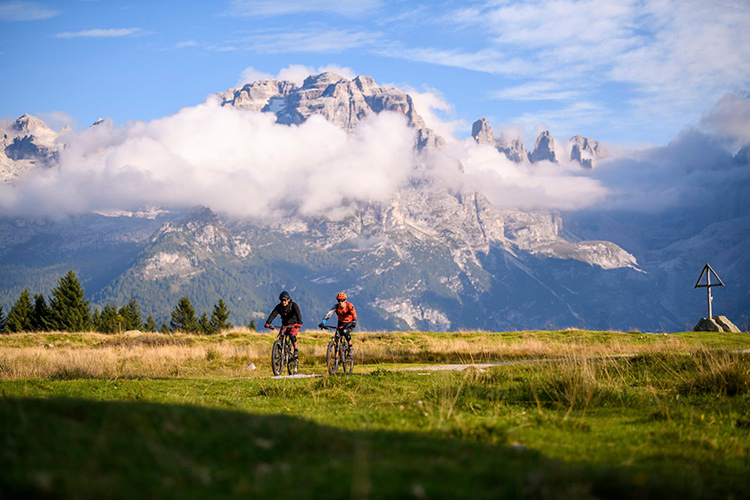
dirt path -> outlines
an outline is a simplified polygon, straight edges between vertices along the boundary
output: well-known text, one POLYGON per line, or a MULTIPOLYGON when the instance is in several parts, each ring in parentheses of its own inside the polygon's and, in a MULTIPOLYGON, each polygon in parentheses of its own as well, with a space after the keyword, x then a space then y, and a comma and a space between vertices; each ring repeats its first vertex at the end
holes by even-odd
MULTIPOLYGON (((522 364, 531 364, 551 362, 559 362, 575 360, 584 360, 607 359, 631 357, 636 356, 636 354, 619 354, 621 355, 601 356, 595 356, 555 358, 504 361, 481 363, 451 364, 412 366, 392 369, 392 371, 411 371, 422 372, 445 371, 461 371, 472 368, 479 371, 483 371, 488 368, 499 366, 522 364)), ((312 378, 326 376, 323 374, 298 374, 296 375, 289 375, 273 376, 268 378, 280 379, 299 378, 312 378)), ((360 372, 354 375, 364 375, 370 373, 360 372)))

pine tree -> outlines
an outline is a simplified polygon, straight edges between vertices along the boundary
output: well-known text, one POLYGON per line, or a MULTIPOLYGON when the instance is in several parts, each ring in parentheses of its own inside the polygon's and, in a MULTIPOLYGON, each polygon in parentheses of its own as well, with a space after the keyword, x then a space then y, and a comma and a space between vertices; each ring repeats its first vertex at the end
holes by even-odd
POLYGON ((32 321, 32 324, 35 331, 49 331, 52 329, 51 318, 51 311, 47 304, 43 295, 40 293, 34 296, 34 313, 32 321))
POLYGON ((133 295, 131 293, 131 297, 127 305, 120 308, 119 313, 123 318, 123 328, 126 330, 140 330, 143 326, 141 314, 138 303, 133 295))
POLYGON ((221 331, 230 329, 233 325, 231 323, 227 322, 230 312, 225 304, 221 298, 218 304, 214 305, 214 308, 212 313, 210 322, 212 327, 217 331, 221 331))
POLYGON ((0 333, 4 333, 5 331, 5 318, 2 305, 0 305, 0 333))
POLYGON ((171 331, 180 331, 190 333, 195 333, 199 328, 198 322, 195 316, 195 311, 188 297, 185 296, 180 298, 177 305, 171 315, 170 327, 171 331))
POLYGON ((115 333, 120 331, 120 321, 117 317, 121 318, 116 308, 110 304, 107 303, 98 318, 98 322, 95 326, 96 330, 102 333, 115 333))
POLYGON ((159 333, 166 334, 172 333, 169 327, 166 322, 163 322, 159 330, 159 333))
POLYGON ((100 328, 101 320, 101 314, 98 308, 95 308, 92 314, 92 321, 93 329, 94 331, 102 333, 102 329, 100 328))
POLYGON ((145 326, 145 330, 149 332, 156 332, 157 330, 157 326, 154 320, 152 315, 149 315, 146 321, 145 326))
POLYGON ((91 314, 89 306, 89 301, 84 298, 84 291, 75 273, 70 269, 67 274, 59 280, 58 286, 52 290, 52 297, 50 301, 50 305, 52 322, 54 328, 61 331, 73 332, 86 331, 92 327, 91 320, 91 314))
POLYGON ((208 318, 207 313, 204 312, 201 316, 198 322, 199 326, 199 332, 206 334, 212 334, 218 331, 211 323, 208 318))
POLYGON ((33 331, 33 326, 32 322, 33 316, 33 310, 28 289, 24 289, 16 303, 13 306, 7 315, 5 327, 8 332, 28 332, 33 331))
POLYGON ((251 319, 251 321, 249 325, 249 329, 253 331, 257 331, 257 328, 255 324, 254 319, 251 319))

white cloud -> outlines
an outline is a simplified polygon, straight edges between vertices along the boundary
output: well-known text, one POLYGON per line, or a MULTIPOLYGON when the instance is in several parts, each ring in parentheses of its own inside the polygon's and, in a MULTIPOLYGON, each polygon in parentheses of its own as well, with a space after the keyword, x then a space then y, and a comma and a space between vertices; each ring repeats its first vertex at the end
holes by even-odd
POLYGON ((246 84, 251 83, 257 81, 273 79, 273 75, 258 70, 253 67, 248 67, 243 70, 235 86, 237 88, 241 88, 246 84))
POLYGON ((146 32, 139 28, 127 28, 123 29, 92 29, 73 32, 63 32, 53 35, 57 38, 71 39, 72 38, 111 38, 124 37, 141 36, 146 34, 146 32))
POLYGON ((456 142, 418 158, 414 150, 415 132, 400 113, 385 112, 366 118, 350 134, 315 114, 301 125, 278 125, 275 115, 221 106, 218 98, 211 97, 203 104, 151 122, 132 122, 116 128, 111 120, 65 136, 66 147, 60 154, 58 167, 28 170, 14 186, 0 184, 0 209, 7 214, 62 216, 69 213, 117 210, 134 210, 146 205, 170 207, 206 206, 218 212, 250 217, 296 214, 316 216, 340 210, 352 201, 387 202, 396 191, 414 178, 428 175, 451 190, 461 186, 483 192, 500 207, 573 209, 593 203, 607 192, 597 181, 575 176, 580 169, 557 165, 517 166, 494 149, 470 141, 456 142), (458 163, 464 164, 465 174, 459 175, 458 163), (427 169, 414 168, 422 162, 427 169))
POLYGON ((716 106, 705 114, 700 124, 710 132, 713 132, 727 139, 730 144, 730 148, 735 149, 743 146, 750 145, 750 96, 743 98, 733 94, 725 94, 718 102, 716 106))
POLYGON ((7 1, 5 2, 0 2, 0 20, 7 21, 30 21, 47 19, 59 15, 58 11, 45 7, 36 2, 22 1, 7 1))
POLYGON ((48 126, 54 130, 59 130, 66 126, 70 126, 73 130, 76 126, 76 120, 69 114, 65 112, 54 111, 49 113, 41 113, 37 115, 38 118, 45 122, 48 126))
POLYGON ((17 186, 0 185, 0 206, 9 213, 56 215, 104 210, 128 210, 151 204, 166 206, 205 205, 217 211, 243 216, 263 216, 289 210, 304 214, 320 214, 344 204, 345 200, 385 201, 410 174, 413 163, 414 134, 401 114, 381 113, 362 122, 351 136, 341 129, 316 115, 300 126, 278 125, 273 115, 222 107, 217 98, 210 98, 206 103, 151 122, 137 122, 118 127, 107 121, 66 137, 67 145, 56 168, 29 170, 17 186))
POLYGON ((447 102, 442 94, 437 89, 431 89, 421 92, 406 86, 403 90, 412 97, 416 111, 424 120, 427 127, 433 130, 439 135, 449 141, 454 139, 456 130, 465 127, 466 124, 460 120, 452 120, 444 118, 453 111, 453 107, 447 102))
POLYGON ((442 150, 427 153, 425 162, 446 185, 454 189, 458 187, 483 193, 495 207, 529 210, 548 209, 573 210, 590 206, 605 199, 609 191, 600 181, 583 176, 579 166, 571 164, 553 164, 546 162, 533 164, 514 163, 492 146, 477 144, 472 138, 447 144, 442 150), (460 162, 465 173, 460 174, 456 166, 460 162))
POLYGON ((355 17, 370 13, 380 8, 384 3, 380 0, 287 0, 281 2, 277 0, 232 0, 228 15, 255 17, 267 17, 300 14, 308 14, 318 12, 339 14, 339 15, 355 17))

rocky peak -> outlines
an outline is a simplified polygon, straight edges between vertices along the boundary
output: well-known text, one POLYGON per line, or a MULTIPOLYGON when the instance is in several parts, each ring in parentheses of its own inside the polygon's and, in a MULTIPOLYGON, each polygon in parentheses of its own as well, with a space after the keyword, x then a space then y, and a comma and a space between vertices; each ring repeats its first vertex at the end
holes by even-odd
POLYGON ((535 144, 535 148, 529 157, 531 162, 533 163, 541 161, 548 161, 556 163, 558 160, 555 151, 555 142, 549 131, 546 130, 541 132, 535 144))
POLYGON ((334 73, 324 73, 309 76, 300 88, 291 82, 272 80, 260 81, 245 85, 242 89, 231 89, 218 95, 222 100, 222 105, 267 112, 275 112, 279 124, 299 124, 305 122, 312 114, 318 114, 347 131, 352 132, 359 122, 371 114, 386 111, 399 112, 407 117, 409 125, 417 129, 417 145, 420 149, 426 147, 438 147, 444 143, 443 139, 426 126, 425 122, 415 109, 413 101, 409 95, 395 88, 387 88, 377 85, 371 77, 359 76, 351 80, 334 73))
POLYGON ((17 119, 12 126, 12 131, 16 133, 18 136, 35 135, 54 133, 43 121, 29 114, 25 114, 17 119))
POLYGON ((579 162, 585 168, 593 169, 595 165, 595 160, 606 155, 606 150, 602 147, 598 141, 578 135, 576 135, 570 139, 572 146, 570 160, 579 162))
POLYGON ((273 107, 275 101, 282 101, 298 88, 294 83, 288 81, 268 80, 263 80, 247 84, 239 89, 230 89, 217 95, 222 99, 222 106, 231 106, 240 109, 249 109, 255 111, 276 111, 273 107))
POLYGON ((42 165, 47 166, 57 158, 62 147, 55 142, 58 134, 50 128, 41 120, 31 115, 25 114, 13 123, 7 132, 2 130, 0 143, 3 155, 0 171, 0 182, 11 180, 19 175, 21 171, 36 165, 42 165))
POLYGON ((497 150, 505 154, 508 159, 517 163, 529 163, 529 156, 520 137, 513 138, 503 133, 497 141, 497 150))
POLYGON ((472 130, 472 136, 478 144, 482 144, 491 145, 495 146, 495 140, 493 132, 491 127, 486 119, 483 117, 473 123, 472 130))

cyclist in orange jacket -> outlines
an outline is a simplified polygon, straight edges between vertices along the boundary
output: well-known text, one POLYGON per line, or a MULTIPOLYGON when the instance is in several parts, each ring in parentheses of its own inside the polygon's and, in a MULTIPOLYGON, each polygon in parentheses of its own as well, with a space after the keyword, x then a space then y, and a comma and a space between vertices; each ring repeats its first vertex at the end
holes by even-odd
POLYGON ((338 323, 337 327, 340 328, 342 333, 347 340, 350 349, 351 347, 351 331, 356 327, 357 321, 357 314, 355 308, 351 303, 347 301, 347 295, 343 292, 339 292, 336 297, 337 302, 325 316, 319 325, 320 328, 324 328, 328 319, 336 312, 338 319, 338 323))

